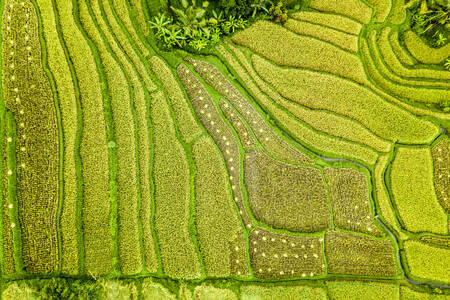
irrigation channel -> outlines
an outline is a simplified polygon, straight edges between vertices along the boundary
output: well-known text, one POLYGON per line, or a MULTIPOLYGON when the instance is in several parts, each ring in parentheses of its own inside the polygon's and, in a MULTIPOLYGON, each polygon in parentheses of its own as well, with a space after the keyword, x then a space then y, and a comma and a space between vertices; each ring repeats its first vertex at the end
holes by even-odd
MULTIPOLYGON (((403 272, 405 280, 412 284, 417 285, 426 285, 446 289, 450 289, 450 285, 444 285, 432 283, 417 281, 410 279, 406 274, 405 268, 403 263, 401 259, 399 243, 397 238, 395 234, 381 221, 378 215, 374 209, 374 217, 378 222, 392 237, 397 245, 398 250, 397 255, 398 261, 401 268, 403 272)), ((369 174, 373 174, 367 167, 362 164, 348 159, 340 158, 332 158, 323 156, 308 148, 302 144, 293 137, 282 128, 275 122, 271 122, 282 134, 295 143, 303 149, 317 156, 326 161, 343 161, 354 164, 363 168, 367 170, 369 174)), ((227 65, 223 63, 223 65, 227 68, 228 72, 231 77, 241 88, 247 92, 247 94, 252 100, 261 110, 267 117, 271 118, 270 114, 259 104, 247 90, 230 70, 227 65)), ((439 138, 441 135, 446 133, 446 129, 441 127, 441 132, 435 139, 439 138)))

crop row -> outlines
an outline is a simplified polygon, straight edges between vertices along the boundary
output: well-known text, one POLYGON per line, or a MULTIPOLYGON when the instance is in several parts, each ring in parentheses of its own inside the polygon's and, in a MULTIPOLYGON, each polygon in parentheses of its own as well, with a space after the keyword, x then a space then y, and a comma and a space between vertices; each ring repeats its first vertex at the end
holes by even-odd
POLYGON ((427 64, 440 64, 443 60, 447 58, 450 51, 450 43, 440 48, 436 49, 430 47, 423 42, 417 34, 412 31, 408 31, 404 33, 404 42, 407 49, 412 56, 420 62, 427 64))
POLYGON ((397 59, 402 64, 408 66, 414 65, 415 64, 415 60, 401 44, 399 38, 399 31, 395 30, 393 30, 389 27, 385 27, 387 28, 382 30, 385 31, 389 31, 388 36, 389 42, 393 52, 394 52, 397 59))
POLYGON ((19 206, 20 228, 22 234, 24 267, 27 272, 34 273, 54 271, 58 268, 58 242, 57 221, 59 188, 58 181, 59 148, 58 143, 58 128, 54 100, 49 80, 44 72, 41 62, 41 48, 38 32, 38 20, 33 6, 29 1, 21 5, 12 1, 7 1, 4 12, 3 29, 3 87, 5 106, 13 113, 17 126, 16 139, 17 161, 17 194, 19 206))
POLYGON ((434 145, 431 151, 433 160, 434 180, 434 185, 437 197, 441 205, 447 213, 450 213, 450 147, 450 142, 448 138, 442 138, 438 143, 434 145))
POLYGON ((335 0, 311 0, 309 6, 310 7, 317 10, 339 14, 352 19, 361 23, 366 24, 370 22, 372 13, 372 9, 368 6, 362 1, 358 0, 343 0, 339 1, 335 0))
POLYGON ((323 26, 332 28, 338 31, 354 35, 358 35, 362 29, 362 25, 360 23, 340 15, 323 13, 319 12, 306 11, 294 12, 291 17, 297 20, 305 21, 311 23, 323 26))

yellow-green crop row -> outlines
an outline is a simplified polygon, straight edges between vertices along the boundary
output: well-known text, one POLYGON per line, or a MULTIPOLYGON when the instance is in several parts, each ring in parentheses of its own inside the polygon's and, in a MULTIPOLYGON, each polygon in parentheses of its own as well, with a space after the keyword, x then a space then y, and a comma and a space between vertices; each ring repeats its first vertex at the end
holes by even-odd
POLYGON ((337 46, 345 50, 356 53, 358 50, 358 36, 334 30, 330 28, 324 26, 311 23, 303 21, 299 21, 294 19, 288 19, 284 26, 286 28, 298 34, 305 36, 310 36, 318 39, 324 41, 328 42, 337 46))
MULTIPOLYGON (((419 102, 438 103, 443 99, 449 98, 450 93, 448 90, 435 88, 435 86, 440 84, 423 81, 419 81, 407 80, 390 71, 384 64, 380 51, 376 37, 376 32, 375 30, 370 33, 367 43, 368 51, 372 51, 372 56, 367 58, 372 60, 372 62, 382 76, 380 77, 381 81, 375 81, 381 86, 388 91, 393 94, 404 99, 408 99, 419 102)), ((366 45, 366 41, 362 44, 366 45)))
POLYGON ((97 48, 108 85, 108 91, 110 96, 115 142, 114 148, 117 147, 117 203, 118 211, 117 215, 118 231, 118 247, 121 270, 125 275, 139 273, 142 268, 141 251, 140 246, 138 203, 140 196, 138 192, 138 180, 136 172, 137 168, 134 119, 131 106, 131 95, 129 91, 128 79, 122 69, 109 51, 112 51, 103 40, 101 35, 90 17, 86 3, 79 3, 79 10, 80 19, 84 29, 97 48))
POLYGON ((11 1, 6 1, 5 5, 3 25, 3 58, 5 67, 3 71, 2 86, 6 108, 13 113, 17 128, 17 149, 17 187, 19 223, 13 223, 22 234, 24 269, 30 273, 52 272, 57 270, 59 256, 57 223, 58 225, 59 167, 58 126, 57 121, 55 103, 49 80, 45 74, 41 60, 42 55, 38 29, 38 21, 34 6, 31 2, 27 2, 23 5, 16 5, 11 1))
POLYGON ((202 128, 198 124, 195 119, 188 104, 186 96, 183 93, 171 70, 162 59, 157 56, 153 56, 149 61, 151 68, 155 74, 160 80, 169 97, 170 102, 175 114, 179 129, 184 141, 189 143, 203 132, 202 128))
POLYGON ((392 2, 392 8, 389 17, 388 21, 393 24, 397 24, 395 25, 401 24, 405 21, 406 17, 406 9, 405 0, 391 0, 392 2))
POLYGON ((450 266, 448 263, 448 259, 450 255, 450 250, 447 248, 443 248, 432 246, 428 244, 412 240, 404 242, 404 249, 407 263, 410 274, 417 278, 443 282, 448 284, 450 281, 450 266))
POLYGON ((155 250, 150 221, 151 205, 150 176, 150 161, 149 146, 150 148, 147 114, 147 95, 145 90, 145 83, 140 79, 138 71, 128 56, 122 50, 102 16, 98 1, 92 1, 90 7, 97 22, 97 25, 103 33, 104 38, 108 43, 115 56, 128 76, 133 90, 133 94, 134 106, 136 110, 136 123, 138 142, 138 161, 139 165, 140 195, 140 218, 142 225, 142 237, 143 241, 144 255, 147 271, 156 271, 157 265, 155 250))
POLYGON ((241 93, 216 67, 208 63, 200 61, 195 61, 191 60, 192 64, 196 70, 204 79, 208 83, 220 93, 227 98, 234 107, 241 115, 247 123, 262 146, 275 155, 286 160, 299 163, 313 163, 313 161, 279 136, 273 130, 266 122, 257 111, 241 93))
POLYGON ((432 294, 425 292, 417 291, 405 286, 400 286, 400 299, 403 300, 448 300, 449 296, 445 294, 432 294))
POLYGON ((221 99, 219 103, 221 111, 222 111, 226 119, 230 122, 237 134, 241 143, 244 148, 248 148, 256 146, 257 142, 253 136, 250 130, 246 124, 243 120, 238 114, 237 110, 228 102, 222 99, 221 99))
POLYGON ((358 0, 311 0, 309 6, 310 7, 321 11, 330 12, 345 16, 364 24, 370 23, 372 13, 372 9, 368 6, 362 1, 358 0))
POLYGON ((143 1, 141 0, 131 0, 130 2, 130 6, 137 19, 137 23, 139 24, 139 30, 141 30, 147 37, 150 33, 147 21, 145 18, 144 12, 143 1))
POLYGON ((432 149, 433 164, 434 174, 434 184, 436 193, 438 198, 441 205, 447 213, 450 213, 450 142, 449 138, 442 138, 432 149))
POLYGON ((361 24, 357 22, 343 16, 333 14, 329 14, 317 12, 307 11, 301 11, 293 13, 291 17, 297 20, 305 21, 311 23, 333 28, 337 30, 345 32, 349 34, 358 35, 362 28, 361 24))
MULTIPOLYGON (((207 131, 219 148, 224 159, 228 172, 232 195, 239 211, 240 217, 246 228, 250 229, 254 225, 245 205, 241 182, 241 163, 240 148, 237 140, 234 134, 230 128, 221 117, 214 101, 204 86, 193 72, 184 64, 180 64, 177 69, 177 73, 187 93, 196 114, 207 131)), ((231 274, 238 275, 247 275, 249 272, 247 263, 241 256, 242 252, 233 250, 230 255, 230 264, 231 274)), ((232 244, 230 243, 231 249, 241 246, 240 235, 234 235, 232 244)))
POLYGON ((264 82, 258 75, 240 50, 230 44, 227 44, 245 68, 248 73, 258 86, 260 90, 276 103, 287 110, 295 116, 307 123, 314 129, 334 136, 343 138, 350 141, 361 143, 381 152, 388 152, 391 148, 391 143, 377 136, 365 127, 355 120, 326 111, 316 110, 310 109, 301 105, 285 99, 269 85, 264 82))
POLYGON ((43 32, 47 45, 49 67, 54 77, 60 108, 63 134, 64 138, 64 169, 64 196, 60 222, 61 222, 61 239, 62 249, 61 254, 62 272, 70 274, 78 274, 79 266, 79 262, 77 233, 78 229, 77 224, 78 190, 77 185, 77 164, 75 160, 76 142, 78 127, 77 103, 70 69, 63 49, 60 42, 55 20, 55 15, 50 1, 46 1, 38 0, 37 3, 39 7, 41 14, 47 17, 42 18, 43 26, 43 32))
POLYGON ((194 292, 194 299, 203 300, 211 300, 215 299, 228 300, 238 300, 237 296, 232 290, 228 289, 220 288, 216 288, 212 286, 204 285, 200 285, 202 286, 196 286, 194 292))
POLYGON ((330 281, 326 283, 328 294, 330 300, 353 299, 360 299, 375 300, 382 299, 399 300, 399 285, 394 283, 371 282, 353 281, 330 281))
POLYGON ((367 127, 378 136, 393 141, 399 141, 405 143, 427 143, 433 140, 439 132, 439 128, 434 124, 426 120, 422 120, 392 104, 387 102, 367 88, 361 86, 347 80, 326 74, 305 70, 281 68, 263 59, 259 56, 253 55, 252 60, 256 71, 265 81, 269 83, 283 96, 291 100, 311 108, 326 109, 354 119, 367 127), (340 87, 334 89, 330 92, 329 87, 340 87))
POLYGON ((366 237, 361 235, 336 231, 330 231, 326 233, 325 244, 325 253, 328 267, 327 269, 329 274, 340 274, 370 276, 393 276, 397 275, 397 271, 395 259, 395 250, 389 240, 384 240, 366 237))
POLYGON ((238 74, 246 85, 257 99, 272 116, 277 116, 277 120, 297 138, 315 149, 320 151, 323 153, 333 153, 333 155, 337 155, 354 158, 372 165, 376 162, 377 154, 375 153, 368 153, 368 149, 360 147, 354 144, 324 135, 318 133, 297 120, 290 115, 283 109, 281 109, 272 102, 256 85, 243 68, 223 46, 220 46, 216 48, 220 53, 238 74))
POLYGON ((193 241, 188 230, 190 214, 190 171, 185 151, 182 145, 176 136, 175 129, 167 102, 162 92, 151 94, 150 113, 153 131, 154 153, 153 176, 155 187, 154 193, 155 203, 155 227, 161 252, 162 268, 164 273, 174 278, 182 278, 191 279, 201 277, 201 268, 193 241))
POLYGON ((267 21, 258 21, 248 28, 233 35, 232 40, 236 43, 244 46, 272 61, 282 66, 287 66, 301 68, 305 68, 318 71, 330 73, 364 84, 368 84, 362 63, 357 56, 328 43, 309 37, 299 35, 283 27, 267 21), (302 52, 297 50, 302 48, 302 52))
POLYGON ((85 264, 85 272, 93 274, 104 274, 110 271, 112 267, 112 240, 110 230, 109 169, 109 162, 106 132, 106 127, 103 110, 102 95, 99 76, 95 67, 95 62, 89 47, 74 21, 72 14, 72 2, 66 1, 55 1, 61 26, 63 38, 67 46, 70 58, 74 66, 80 93, 81 105, 83 109, 83 128, 80 152, 82 163, 83 185, 83 207, 82 211, 85 264))
POLYGON ((346 230, 362 232, 370 235, 383 236, 383 234, 376 226, 373 221, 369 202, 369 190, 368 181, 364 173, 351 168, 331 168, 327 167, 323 170, 328 187, 328 191, 331 199, 333 214, 333 221, 335 226, 346 230))
POLYGON ((203 136, 192 144, 192 149, 193 157, 196 168, 195 181, 195 219, 199 246, 205 266, 206 275, 216 277, 225 277, 237 274, 231 274, 230 265, 233 263, 230 261, 231 251, 235 252, 236 259, 246 262, 246 246, 244 241, 243 230, 239 220, 232 195, 230 192, 227 170, 219 151, 210 137, 203 136), (236 240, 238 241, 231 248, 230 245, 236 240))
POLYGON ((412 56, 420 62, 427 64, 439 64, 449 56, 450 50, 450 43, 440 48, 436 49, 430 47, 423 42, 417 34, 412 31, 408 31, 404 33, 404 42, 407 49, 412 56))
POLYGON ((276 233, 257 227, 250 232, 250 245, 249 249, 252 268, 253 268, 255 277, 269 279, 300 278, 319 276, 323 275, 325 268, 323 254, 323 238, 320 236, 294 236, 281 233, 276 233))
POLYGON ((399 31, 397 30, 393 30, 389 27, 384 27, 387 28, 382 30, 385 31, 389 31, 388 36, 390 46, 395 54, 395 55, 400 62, 401 63, 405 65, 409 65, 410 66, 415 64, 414 60, 406 50, 400 43, 399 38, 399 31))
POLYGON ((376 22, 381 23, 383 23, 386 19, 390 12, 392 7, 392 0, 366 0, 367 3, 373 6, 375 11, 374 15, 376 22))
POLYGON ((262 300, 285 299, 311 299, 324 300, 328 299, 327 294, 325 289, 321 287, 299 286, 285 286, 269 287, 265 287, 254 285, 247 285, 241 287, 240 292, 242 300, 251 300, 258 299, 262 300))
POLYGON ((434 236, 422 236, 420 240, 427 243, 445 247, 450 248, 450 237, 434 236))
POLYGON ((142 283, 141 293, 142 295, 142 299, 145 300, 155 300, 153 299, 162 300, 176 300, 177 298, 174 294, 161 284, 152 281, 151 278, 145 278, 142 283))
POLYGON ((320 170, 314 167, 293 165, 285 163, 272 159, 260 149, 254 149, 246 151, 244 163, 244 179, 247 189, 250 206, 256 219, 275 228, 299 232, 316 232, 324 230, 330 226, 330 214, 327 196, 320 170))
MULTIPOLYGON (((428 85, 435 86, 450 87, 450 84, 444 80, 450 80, 450 75, 448 71, 435 70, 422 68, 412 69, 404 67, 399 59, 397 58, 395 53, 390 42, 390 38, 389 36, 391 32, 396 32, 394 29, 394 31, 389 27, 384 27, 379 34, 377 41, 375 44, 379 46, 379 49, 383 59, 389 67, 391 69, 400 76, 405 77, 418 77, 428 79, 438 79, 435 81, 426 81, 422 80, 410 81, 417 85, 428 85)), ((401 53, 405 54, 404 52, 401 53)))
POLYGON ((447 216, 439 203, 434 190, 433 179, 433 165, 430 150, 427 148, 415 148, 399 147, 397 151, 391 167, 390 178, 390 184, 393 196, 400 218, 403 222, 407 230, 414 232, 427 232, 439 234, 448 234, 447 216))

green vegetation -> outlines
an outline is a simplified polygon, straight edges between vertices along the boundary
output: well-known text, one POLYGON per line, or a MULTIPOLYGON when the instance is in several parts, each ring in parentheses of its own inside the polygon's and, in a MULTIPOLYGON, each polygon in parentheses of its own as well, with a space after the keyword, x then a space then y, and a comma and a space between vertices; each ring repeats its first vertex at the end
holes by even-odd
POLYGON ((385 21, 389 14, 392 8, 392 1, 390 0, 367 0, 366 2, 370 5, 374 7, 374 18, 378 23, 382 23, 385 21))
POLYGON ((450 140, 447 138, 442 138, 431 150, 433 161, 434 177, 434 185, 437 197, 441 205, 447 213, 450 213, 450 189, 448 188, 450 179, 450 140))
POLYGON ((348 274, 368 276, 389 276, 393 277, 397 274, 396 263, 396 259, 394 253, 394 248, 389 240, 385 240, 366 237, 361 235, 354 234, 336 231, 328 231, 325 237, 325 254, 327 261, 327 271, 331 274, 348 274))
POLYGON ((364 173, 350 168, 327 168, 323 169, 332 205, 333 217, 333 221, 334 225, 340 228, 352 231, 362 232, 371 235, 382 236, 383 234, 376 226, 373 221, 371 213, 371 208, 369 202, 369 183, 364 173))
POLYGON ((421 239, 421 241, 439 246, 450 247, 450 239, 449 237, 445 237, 427 236, 423 236, 421 239))
POLYGON ((431 48, 421 40, 419 36, 412 31, 408 31, 404 33, 404 39, 405 45, 407 49, 415 59, 425 64, 439 64, 443 62, 449 55, 450 47, 450 43, 440 48, 435 49, 431 48))
POLYGON ((247 188, 250 206, 254 214, 256 219, 275 228, 288 229, 286 230, 301 232, 314 232, 321 231, 329 227, 330 223, 330 217, 328 205, 328 201, 320 170, 314 167, 300 166, 292 165, 274 160, 261 151, 256 149, 246 151, 244 163, 244 181, 247 188))
POLYGON ((433 167, 431 154, 429 148, 415 148, 399 147, 391 166, 390 175, 390 183, 393 199, 397 208, 399 216, 408 231, 417 232, 429 232, 439 234, 447 234, 448 230, 447 217, 442 207, 440 206, 433 188, 433 167), (420 210, 420 216, 416 215, 420 210))
POLYGON ((327 294, 324 288, 318 287, 300 286, 296 287, 288 286, 281 286, 269 288, 257 286, 253 286, 249 285, 241 288, 241 295, 243 300, 261 299, 262 300, 289 299, 302 299, 323 300, 327 299, 327 294))
POLYGON ((432 246, 431 245, 412 240, 404 242, 405 256, 410 274, 417 278, 427 279, 439 282, 444 282, 448 284, 450 280, 449 276, 450 272, 450 268, 447 263, 449 255, 449 249, 432 246))
POLYGON ((384 283, 376 282, 372 282, 352 281, 346 282, 327 282, 327 287, 329 298, 332 300, 347 299, 351 300, 362 299, 374 300, 381 299, 389 299, 396 300, 400 299, 399 296, 399 286, 395 284, 384 283))
POLYGON ((319 276, 324 273, 323 244, 323 238, 319 236, 294 236, 272 232, 258 227, 250 231, 250 257, 252 267, 256 276, 260 278, 286 278, 299 277, 301 278, 319 276))
POLYGON ((228 289, 221 289, 209 286, 203 285, 201 286, 197 286, 195 289, 194 294, 196 299, 203 300, 213 300, 217 299, 230 300, 237 300, 238 298, 234 292, 228 289))
POLYGON ((447 295, 431 294, 423 292, 416 291, 410 288, 404 286, 400 286, 400 299, 405 300, 445 300, 449 298, 449 296, 447 295))
POLYGON ((292 14, 292 18, 310 23, 332 28, 339 31, 354 35, 358 35, 362 28, 361 24, 348 18, 339 15, 331 14, 326 14, 317 12, 307 11, 301 11, 292 14))
POLYGON ((399 38, 399 32, 396 30, 391 30, 391 28, 390 27, 386 27, 383 31, 383 32, 388 31, 388 36, 389 42, 393 52, 394 52, 397 59, 404 65, 405 65, 409 66, 414 64, 415 62, 411 55, 410 55, 406 49, 404 49, 400 43, 399 38))
POLYGON ((362 1, 354 0, 345 0, 341 1, 331 0, 311 0, 310 7, 318 10, 323 11, 330 12, 345 16, 350 18, 361 23, 366 24, 370 21, 372 13, 372 9, 368 6, 362 1))

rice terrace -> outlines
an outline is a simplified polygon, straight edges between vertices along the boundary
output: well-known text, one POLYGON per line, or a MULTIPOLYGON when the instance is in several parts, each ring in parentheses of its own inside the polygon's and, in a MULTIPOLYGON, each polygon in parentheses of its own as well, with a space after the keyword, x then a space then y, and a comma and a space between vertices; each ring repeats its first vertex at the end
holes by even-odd
POLYGON ((0 62, 0 168, 1 172, 0 239, 0 299, 207 299, 282 300, 286 299, 377 300, 450 299, 450 3, 446 0, 0 0, 1 43, 0 62))

